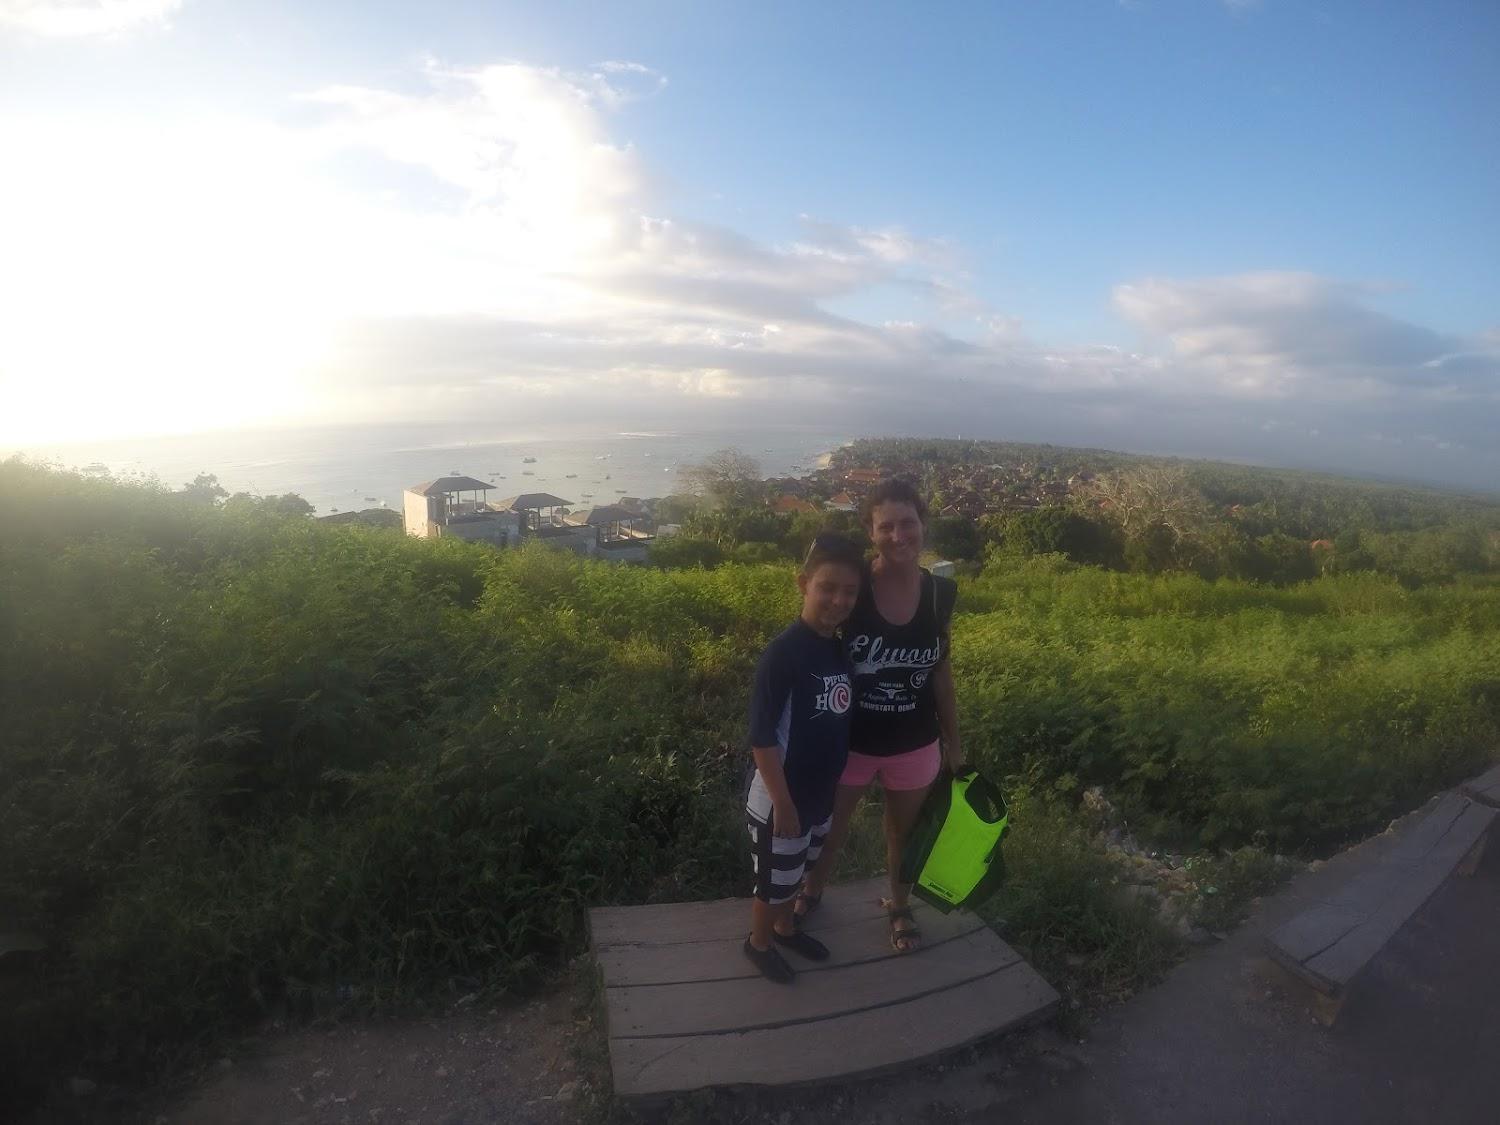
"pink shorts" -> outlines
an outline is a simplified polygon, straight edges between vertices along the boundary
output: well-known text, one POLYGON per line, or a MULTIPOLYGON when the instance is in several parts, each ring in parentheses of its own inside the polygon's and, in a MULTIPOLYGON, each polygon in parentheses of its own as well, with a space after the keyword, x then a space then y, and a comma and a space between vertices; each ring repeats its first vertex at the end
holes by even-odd
POLYGON ((912 751, 890 756, 872 756, 850 750, 845 770, 839 780, 839 785, 863 788, 879 775, 881 784, 888 792, 921 789, 931 784, 938 775, 941 763, 939 743, 935 742, 912 751))

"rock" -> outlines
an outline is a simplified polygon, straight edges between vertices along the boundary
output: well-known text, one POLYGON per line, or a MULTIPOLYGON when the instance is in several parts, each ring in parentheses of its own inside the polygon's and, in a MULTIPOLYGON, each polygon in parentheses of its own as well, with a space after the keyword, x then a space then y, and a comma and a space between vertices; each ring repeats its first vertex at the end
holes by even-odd
POLYGON ((566 1083, 558 1089, 554 1096, 557 1101, 569 1101, 575 1098, 579 1091, 580 1084, 578 1080, 573 1080, 566 1083))
POLYGON ((1195 945, 1204 945, 1212 943, 1215 939, 1215 935, 1203 928, 1198 926, 1192 926, 1188 931, 1185 938, 1191 943, 1195 945))
POLYGON ((449 1070, 445 1067, 438 1067, 434 1073, 435 1077, 441 1079, 449 1077, 449 1070))
POLYGON ((76 1097, 88 1097, 97 1091, 97 1085, 94 1081, 78 1076, 74 1076, 69 1081, 70 1092, 76 1097))
POLYGON ((312 1074, 312 1079, 316 1080, 330 1077, 332 1073, 331 1069, 325 1068, 321 1068, 312 1074))
POLYGON ((233 1069, 234 1064, 232 1060, 227 1057, 222 1057, 215 1062, 214 1070, 221 1074, 227 1073, 233 1069))
POLYGON ((1087 958, 1080 954, 1066 954, 1064 960, 1069 967, 1078 968, 1086 964, 1087 958))

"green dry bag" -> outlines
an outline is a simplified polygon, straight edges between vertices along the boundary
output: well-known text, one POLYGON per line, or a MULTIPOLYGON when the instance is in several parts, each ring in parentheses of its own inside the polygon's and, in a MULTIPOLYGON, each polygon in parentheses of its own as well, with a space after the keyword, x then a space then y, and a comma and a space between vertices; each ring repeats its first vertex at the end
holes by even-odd
POLYGON ((945 914, 958 907, 974 908, 997 889, 1005 877, 1000 844, 1008 825, 1008 810, 999 789, 972 769, 966 769, 945 783, 942 777, 932 788, 902 853, 901 880, 912 884, 912 892, 945 914))

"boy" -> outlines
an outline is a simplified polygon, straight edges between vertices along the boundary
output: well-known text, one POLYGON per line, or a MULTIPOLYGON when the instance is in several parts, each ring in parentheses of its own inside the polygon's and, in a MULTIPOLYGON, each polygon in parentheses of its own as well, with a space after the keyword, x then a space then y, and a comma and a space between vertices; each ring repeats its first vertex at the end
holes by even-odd
POLYGON ((858 545, 840 535, 825 534, 816 537, 797 578, 803 601, 800 618, 769 643, 758 664, 750 708, 750 738, 756 769, 746 801, 755 875, 752 928, 743 952, 764 976, 778 983, 792 983, 796 973, 776 949, 779 944, 810 960, 826 960, 830 951, 814 937, 797 930, 791 907, 806 868, 816 861, 829 825, 837 782, 847 761, 853 670, 836 631, 855 606, 864 556, 858 545))

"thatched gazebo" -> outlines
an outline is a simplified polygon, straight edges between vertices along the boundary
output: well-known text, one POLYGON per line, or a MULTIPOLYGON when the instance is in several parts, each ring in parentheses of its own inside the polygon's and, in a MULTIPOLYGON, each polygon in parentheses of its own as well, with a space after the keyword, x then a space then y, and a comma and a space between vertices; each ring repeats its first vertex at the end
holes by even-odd
POLYGON ((563 519, 566 512, 558 509, 566 509, 572 505, 571 501, 546 493, 523 494, 500 501, 498 507, 517 514, 520 518, 520 526, 522 534, 532 533, 544 535, 554 531, 567 529, 563 519))

